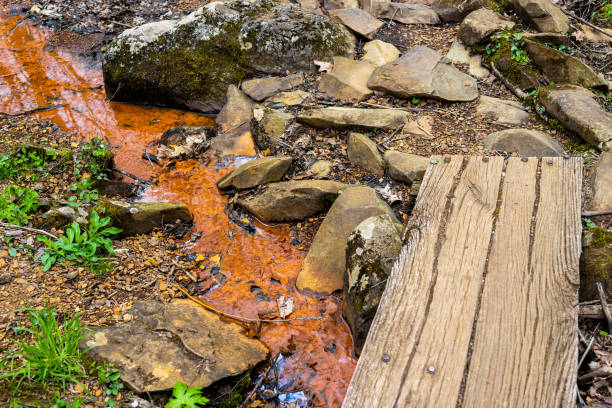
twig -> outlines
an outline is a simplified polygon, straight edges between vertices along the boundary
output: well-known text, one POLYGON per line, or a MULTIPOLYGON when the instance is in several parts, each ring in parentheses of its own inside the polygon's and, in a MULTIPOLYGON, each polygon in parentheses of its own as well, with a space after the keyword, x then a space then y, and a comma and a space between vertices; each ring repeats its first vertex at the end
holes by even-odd
POLYGON ((13 31, 16 28, 23 22, 29 18, 30 16, 29 14, 19 20, 13 27, 8 30, 9 33, 13 31))
POLYGON ((188 298, 204 307, 205 308, 222 316, 239 321, 246 323, 252 324, 267 323, 280 323, 301 320, 320 320, 325 317, 304 317, 285 319, 255 319, 229 314, 218 310, 209 305, 202 301, 192 296, 183 288, 177 284, 173 283, 172 285, 177 289, 187 296, 188 298))
POLYGON ((261 385, 267 376, 270 370, 275 364, 276 357, 272 359, 271 363, 260 378, 258 380, 255 385, 251 391, 243 401, 239 407, 239 408, 243 408, 247 406, 247 405, 251 400, 255 394, 257 390, 261 385))
POLYGON ((105 20, 107 21, 113 24, 114 24, 128 28, 134 28, 134 26, 127 24, 123 23, 113 20, 105 20))
POLYGON ((9 228, 14 228, 37 233, 48 236, 49 237, 57 240, 59 238, 53 234, 50 233, 43 230, 32 228, 10 224, 2 222, 0 222, 0 227, 9 228))
POLYGON ((578 380, 580 382, 584 382, 592 379, 596 377, 607 377, 612 376, 612 367, 606 366, 605 366, 594 370, 590 372, 579 377, 578 380))
POLYGON ((148 185, 152 185, 153 183, 149 181, 145 180, 134 175, 123 170, 116 168, 111 169, 111 170, 116 172, 133 179, 137 181, 142 184, 148 185))
POLYGON ((586 348, 580 360, 579 359, 578 369, 580 368, 583 362, 591 348, 595 338, 595 336, 593 335, 586 348))
POLYGON ((500 72, 496 67, 493 61, 491 61, 490 64, 491 69, 496 77, 516 96, 520 99, 525 99, 529 96, 527 94, 510 83, 500 72))
POLYGON ((171 260, 172 263, 178 267, 182 268, 184 273, 191 279, 194 283, 197 282, 196 278, 191 274, 189 272, 185 266, 180 264, 174 260, 171 260))
POLYGON ((582 216, 587 217, 597 216, 604 215, 612 215, 612 210, 603 210, 601 211, 584 211, 582 212, 582 216))
POLYGON ((603 286, 601 282, 597 282, 596 285, 598 291, 601 304, 603 312, 604 315, 608 325, 608 332, 612 334, 612 315, 610 312, 606 299, 606 295, 604 291, 603 286))
POLYGON ((570 16, 583 23, 593 29, 611 38, 612 38, 612 34, 611 34, 599 27, 582 18, 577 16, 573 13, 561 7, 560 7, 563 12, 569 16, 570 16))
POLYGON ((15 113, 12 113, 0 112, 0 114, 12 117, 18 116, 27 115, 41 111, 51 110, 65 107, 67 105, 63 104, 51 106, 44 107, 40 107, 33 109, 28 110, 15 113))

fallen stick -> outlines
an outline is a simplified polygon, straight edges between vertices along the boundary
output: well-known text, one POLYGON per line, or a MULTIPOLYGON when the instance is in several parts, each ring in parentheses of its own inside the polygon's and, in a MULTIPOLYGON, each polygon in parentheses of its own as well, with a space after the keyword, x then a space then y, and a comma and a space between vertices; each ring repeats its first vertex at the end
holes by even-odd
POLYGON ((608 215, 612 215, 612 210, 603 210, 601 211, 584 211, 582 212, 582 216, 587 217, 595 216, 608 215))
POLYGON ((32 228, 10 224, 2 222, 0 222, 0 227, 7 228, 12 228, 24 230, 30 232, 38 233, 49 237, 57 240, 59 238, 53 234, 50 233, 43 230, 32 228))
POLYGON ((595 378, 596 377, 607 377, 612 376, 612 367, 606 366, 605 366, 594 370, 590 372, 579 377, 578 380, 580 382, 584 382, 595 378))
POLYGON ((603 312, 604 315, 608 325, 608 333, 612 333, 612 313, 611 313, 607 303, 606 296, 602 285, 601 282, 597 282, 596 285, 598 292, 603 312))
POLYGON ((148 185, 152 185, 153 183, 149 181, 145 180, 125 171, 117 168, 113 168, 112 171, 116 172, 123 175, 133 179, 137 181, 142 184, 148 185))
POLYGON ((244 400, 238 408, 242 408, 246 407, 249 402, 250 402, 257 390, 261 385, 267 376, 271 368, 275 365, 276 358, 277 357, 273 358, 271 363, 257 382, 251 391, 244 400))
POLYGON ((496 67, 493 61, 491 61, 490 64, 491 69, 496 77, 516 96, 520 99, 525 99, 529 96, 527 94, 510 83, 500 72, 496 67))
POLYGON ((611 38, 612 38, 612 34, 595 25, 584 19, 575 15, 575 14, 563 8, 561 8, 562 11, 569 16, 570 16, 583 23, 593 29, 611 38))
POLYGON ((60 104, 62 105, 57 105, 44 107, 40 107, 33 109, 28 110, 15 113, 12 113, 0 112, 0 114, 12 117, 27 115, 41 111, 53 110, 54 109, 62 108, 66 106, 65 104, 60 104))

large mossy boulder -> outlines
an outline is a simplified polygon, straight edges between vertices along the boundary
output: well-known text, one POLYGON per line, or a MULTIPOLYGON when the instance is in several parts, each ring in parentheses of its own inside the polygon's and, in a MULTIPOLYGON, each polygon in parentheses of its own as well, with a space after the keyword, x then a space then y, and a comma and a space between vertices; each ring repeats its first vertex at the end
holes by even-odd
POLYGON ((314 69, 314 60, 326 60, 335 55, 352 55, 354 50, 354 38, 339 24, 326 17, 308 12, 288 3, 269 0, 229 0, 224 2, 213 2, 197 10, 180 20, 167 20, 147 24, 124 31, 107 47, 103 60, 103 72, 107 94, 117 100, 146 102, 156 104, 178 105, 202 111, 216 111, 222 108, 229 84, 237 84, 245 78, 265 74, 283 74, 287 71, 306 71, 314 69))
POLYGON ((580 288, 580 301, 586 301, 598 299, 598 292, 596 286, 596 282, 602 282, 607 293, 612 293, 612 231, 602 228, 590 228, 583 233, 582 245, 583 249, 580 260, 580 273, 581 277, 580 288))

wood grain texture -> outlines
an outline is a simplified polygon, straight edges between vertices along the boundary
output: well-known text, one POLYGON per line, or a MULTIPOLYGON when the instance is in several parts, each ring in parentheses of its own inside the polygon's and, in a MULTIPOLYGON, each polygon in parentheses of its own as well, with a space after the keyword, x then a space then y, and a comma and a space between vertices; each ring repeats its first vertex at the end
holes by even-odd
MULTIPOLYGON (((440 186, 444 179, 435 184, 425 183, 417 200, 420 204, 415 223, 427 215, 429 222, 412 227, 410 239, 394 268, 344 402, 344 407, 455 407, 464 369, 490 238, 503 164, 503 158, 492 158, 485 162, 479 157, 471 157, 461 175, 451 198, 446 196, 447 187, 433 192, 432 186, 440 186), (450 214, 436 214, 445 198, 450 199, 450 214), (383 361, 386 354, 389 358, 388 362, 383 361)), ((459 158, 454 158, 447 164, 439 157, 438 168, 452 167, 459 158)))
POLYGON ((393 270, 344 401, 343 407, 574 407, 577 361, 577 290, 579 281, 581 172, 581 158, 542 159, 540 176, 537 172, 538 159, 508 159, 499 211, 496 210, 503 165, 502 158, 481 159, 453 157, 446 164, 440 156, 433 159, 439 162, 428 167, 408 229, 408 239, 393 270))
POLYGON ((577 324, 579 275, 579 259, 581 248, 581 189, 582 161, 579 156, 566 159, 560 158, 543 159, 540 183, 539 205, 537 211, 531 257, 530 274, 534 277, 529 287, 528 308, 536 313, 529 336, 523 342, 531 341, 531 352, 523 367, 529 374, 522 393, 524 407, 573 407, 575 402, 578 350, 577 324))
POLYGON ((532 279, 529 269, 529 259, 531 222, 536 200, 536 175, 538 160, 534 159, 523 162, 517 158, 510 158, 507 166, 499 214, 489 258, 488 268, 483 292, 464 398, 463 407, 516 407, 523 406, 523 396, 520 391, 524 388, 530 367, 523 364, 529 357, 531 342, 523 342, 532 332, 532 325, 536 312, 528 308, 529 291, 525 290, 532 279))

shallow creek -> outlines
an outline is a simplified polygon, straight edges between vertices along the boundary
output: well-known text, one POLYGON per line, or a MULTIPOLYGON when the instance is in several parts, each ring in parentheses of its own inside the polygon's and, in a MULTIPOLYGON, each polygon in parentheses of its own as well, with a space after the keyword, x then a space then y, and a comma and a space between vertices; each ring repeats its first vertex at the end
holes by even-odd
POLYGON ((158 139, 165 130, 180 125, 212 125, 214 120, 205 116, 177 110, 143 107, 107 101, 100 67, 89 65, 74 55, 53 49, 47 45, 51 33, 26 21, 19 23, 21 16, 0 16, 0 112, 15 113, 41 107, 60 105, 65 107, 33 113, 35 117, 55 123, 62 129, 86 139, 96 136, 106 138, 113 146, 116 167, 147 179, 155 175, 158 182, 140 198, 146 200, 184 202, 189 206, 195 218, 194 231, 202 232, 202 236, 189 251, 211 257, 219 255, 221 272, 227 277, 225 283, 203 295, 202 299, 224 312, 255 318, 262 312, 276 312, 276 299, 281 295, 294 297, 296 306, 292 317, 315 317, 325 315, 325 319, 276 324, 263 324, 260 337, 273 354, 284 351, 286 358, 279 366, 279 384, 287 392, 303 390, 316 406, 335 407, 340 405, 356 362, 353 356, 352 342, 346 326, 341 317, 341 306, 335 298, 313 298, 301 295, 295 288, 295 280, 306 252, 290 244, 293 238, 288 227, 283 225, 267 226, 255 222, 256 233, 250 234, 231 222, 224 212, 226 198, 216 189, 215 182, 232 168, 213 163, 206 165, 193 160, 179 163, 172 172, 162 172, 141 158, 148 144, 158 139), (250 290, 252 285, 258 285, 269 300, 258 300, 250 290))

